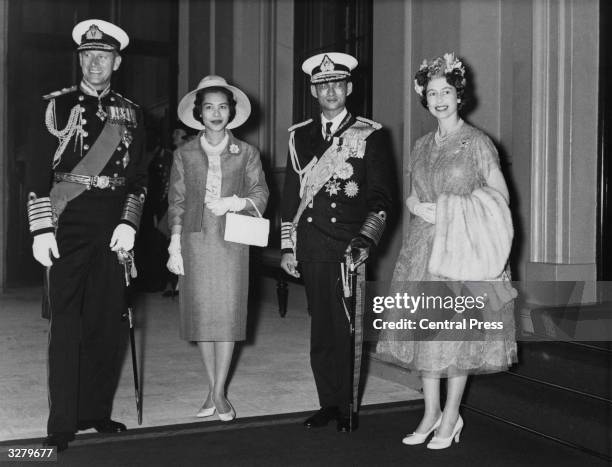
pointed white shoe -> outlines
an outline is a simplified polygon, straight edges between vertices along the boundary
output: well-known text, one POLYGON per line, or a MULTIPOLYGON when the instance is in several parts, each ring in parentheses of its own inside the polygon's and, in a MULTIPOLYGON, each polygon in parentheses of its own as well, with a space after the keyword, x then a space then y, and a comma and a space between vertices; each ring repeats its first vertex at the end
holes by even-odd
POLYGON ((221 412, 217 411, 219 419, 223 421, 230 421, 236 418, 236 413, 232 405, 228 399, 226 397, 226 400, 230 408, 229 412, 223 413, 219 413, 221 412))
POLYGON ((425 433, 418 433, 414 432, 410 434, 403 438, 402 443, 406 445, 418 445, 424 443, 427 438, 434 430, 438 428, 441 422, 442 415, 441 413, 437 420, 431 428, 430 430, 425 433))
POLYGON ((216 409, 214 405, 212 407, 206 408, 204 406, 197 412, 196 417, 202 418, 211 416, 215 413, 216 409))
POLYGON ((451 436, 444 438, 434 436, 427 445, 426 447, 433 450, 446 449, 452 444, 453 438, 456 443, 459 443, 460 438, 460 434, 464 425, 463 419, 460 415, 457 420, 453 430, 451 436))

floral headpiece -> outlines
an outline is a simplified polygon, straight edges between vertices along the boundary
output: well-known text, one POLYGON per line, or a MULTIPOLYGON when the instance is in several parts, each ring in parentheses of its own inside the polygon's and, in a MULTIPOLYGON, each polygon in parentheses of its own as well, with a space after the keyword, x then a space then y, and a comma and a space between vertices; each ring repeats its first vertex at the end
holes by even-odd
POLYGON ((457 58, 456 58, 454 53, 447 53, 442 56, 429 61, 425 59, 420 66, 414 80, 414 90, 422 97, 425 86, 429 80, 435 77, 444 76, 450 74, 459 75, 464 86, 466 82, 465 77, 465 69, 461 61, 457 58))

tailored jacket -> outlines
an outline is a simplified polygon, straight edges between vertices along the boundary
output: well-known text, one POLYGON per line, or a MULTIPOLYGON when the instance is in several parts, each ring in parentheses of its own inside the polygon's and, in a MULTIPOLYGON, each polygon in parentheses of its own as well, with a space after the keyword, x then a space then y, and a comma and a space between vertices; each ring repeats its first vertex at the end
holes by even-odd
MULTIPOLYGON (((46 124, 57 130, 64 130, 69 122, 71 113, 77 115, 75 130, 54 165, 54 153, 58 147, 58 139, 48 131, 41 132, 37 146, 37 152, 26 174, 25 186, 30 198, 41 200, 49 200, 55 172, 71 172, 95 143, 109 118, 119 128, 118 124, 123 123, 125 128, 118 146, 108 149, 112 153, 109 160, 100 173, 92 174, 113 177, 123 177, 127 180, 125 186, 104 189, 92 188, 86 191, 86 197, 116 198, 119 194, 127 199, 129 195, 144 200, 147 190, 149 157, 144 149, 145 135, 142 112, 138 105, 112 90, 99 99, 86 94, 79 86, 73 86, 44 96, 46 108, 46 124), (102 111, 106 114, 102 120, 97 114, 102 111)), ((33 236, 47 232, 54 232, 56 226, 50 223, 30 229, 33 236)), ((138 230, 138 217, 122 219, 117 218, 117 222, 127 223, 138 230)))
MULTIPOLYGON (((206 231, 207 226, 203 223, 206 198, 206 183, 208 171, 208 158, 200 143, 201 132, 198 136, 178 148, 175 153, 170 178, 168 196, 168 222, 171 233, 206 231)), ((220 156, 222 178, 221 197, 237 196, 251 199, 262 215, 267 203, 269 192, 262 166, 258 149, 251 145, 234 137, 228 129, 229 138, 228 143, 220 156)), ((243 214, 258 216, 251 203, 247 201, 243 214)), ((221 235, 224 235, 224 223, 220 223, 221 235)))
MULTIPOLYGON (((335 262, 342 261, 345 250, 351 239, 358 234, 369 212, 390 211, 392 202, 390 189, 391 173, 391 164, 388 144, 379 124, 366 119, 357 118, 349 113, 333 135, 333 141, 325 141, 322 135, 320 117, 294 126, 294 143, 300 166, 304 169, 314 157, 320 159, 323 153, 333 145, 352 147, 347 161, 317 193, 302 214, 297 224, 297 236, 296 259, 300 261, 335 262), (354 126, 371 130, 363 133, 366 137, 348 138, 346 132, 354 126)), ((293 222, 300 203, 300 181, 289 156, 286 167, 281 213, 283 224, 293 222)), ((291 248, 282 246, 282 253, 292 252, 291 248)))

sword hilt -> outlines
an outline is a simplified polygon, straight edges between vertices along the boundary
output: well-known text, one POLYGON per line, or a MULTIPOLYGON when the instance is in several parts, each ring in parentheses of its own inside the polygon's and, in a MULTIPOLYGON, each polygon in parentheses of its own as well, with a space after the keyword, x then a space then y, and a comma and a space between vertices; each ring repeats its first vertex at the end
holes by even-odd
POLYGON ((127 251, 123 249, 120 249, 116 252, 118 261, 124 268, 125 285, 129 287, 131 278, 135 278, 137 274, 136 271, 134 257, 134 253, 131 251, 127 251))

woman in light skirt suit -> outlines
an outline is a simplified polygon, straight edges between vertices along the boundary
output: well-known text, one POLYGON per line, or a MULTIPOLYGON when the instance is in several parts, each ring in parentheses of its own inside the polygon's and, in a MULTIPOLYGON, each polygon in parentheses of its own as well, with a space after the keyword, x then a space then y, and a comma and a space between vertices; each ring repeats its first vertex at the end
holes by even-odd
POLYGON ((222 77, 210 75, 201 80, 197 88, 184 96, 178 107, 178 117, 189 127, 200 130, 199 135, 176 150, 171 172, 168 197, 168 219, 171 236, 169 251, 168 269, 179 276, 180 335, 182 339, 197 342, 209 380, 209 392, 197 416, 202 417, 212 416, 216 411, 221 420, 228 421, 236 417, 235 411, 225 394, 225 387, 235 342, 245 340, 247 311, 249 256, 249 245, 224 241, 225 215, 229 210, 257 216, 255 205, 261 214, 265 209, 269 194, 257 148, 234 137, 229 129, 238 127, 247 120, 251 109, 247 96, 239 89, 230 85, 222 77))

